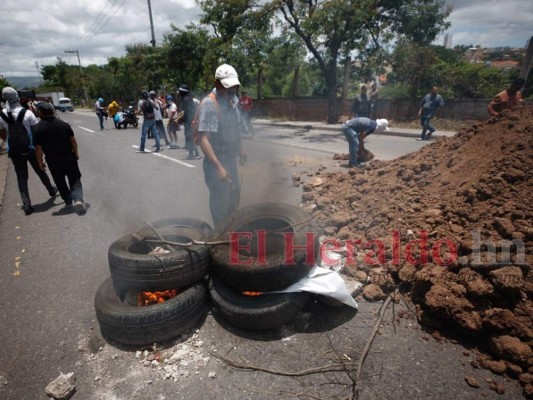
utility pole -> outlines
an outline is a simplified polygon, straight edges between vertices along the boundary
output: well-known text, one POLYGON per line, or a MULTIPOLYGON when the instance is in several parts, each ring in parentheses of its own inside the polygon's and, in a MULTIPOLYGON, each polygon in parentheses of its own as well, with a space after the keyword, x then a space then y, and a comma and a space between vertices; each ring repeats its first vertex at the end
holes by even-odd
POLYGON ((152 43, 152 47, 155 47, 156 45, 154 30, 152 14, 151 8, 151 4, 150 0, 147 0, 148 4, 149 16, 150 19, 151 33, 152 38, 151 43, 152 43))
POLYGON ((40 70, 38 61, 35 61, 35 66, 37 71, 39 75, 40 85, 42 85, 42 78, 40 70))
POLYGON ((78 59, 80 73, 80 77, 82 81, 82 83, 84 94, 86 106, 90 105, 89 104, 89 102, 86 88, 85 84, 84 80, 85 81, 82 69, 81 64, 79 53, 79 51, 77 50, 65 50, 65 54, 66 53, 76 54, 78 59))

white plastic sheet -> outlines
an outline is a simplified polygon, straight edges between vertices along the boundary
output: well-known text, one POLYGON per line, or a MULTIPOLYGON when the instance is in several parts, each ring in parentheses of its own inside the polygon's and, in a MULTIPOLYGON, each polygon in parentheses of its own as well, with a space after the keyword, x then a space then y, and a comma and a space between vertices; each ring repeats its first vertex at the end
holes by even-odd
POLYGON ((267 293, 287 293, 304 291, 330 297, 353 308, 358 309, 358 305, 349 292, 343 279, 338 272, 334 270, 315 265, 306 277, 286 288, 284 290, 269 292, 267 293))

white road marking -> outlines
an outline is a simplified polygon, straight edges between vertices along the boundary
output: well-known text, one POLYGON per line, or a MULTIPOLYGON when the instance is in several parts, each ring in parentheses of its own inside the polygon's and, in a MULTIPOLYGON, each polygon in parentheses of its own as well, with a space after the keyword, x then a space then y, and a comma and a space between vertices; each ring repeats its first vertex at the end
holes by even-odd
POLYGON ((87 128, 81 127, 83 126, 78 126, 78 128, 79 128, 86 131, 93 133, 95 133, 99 135, 106 136, 103 133, 91 130, 87 128))
MULTIPOLYGON (((151 150, 145 149, 146 154, 147 153, 150 153, 161 158, 163 158, 181 165, 190 168, 196 168, 195 166, 187 163, 159 153, 152 152, 151 150)), ((135 145, 132 145, 133 148, 138 149, 139 149, 139 146, 135 145)))

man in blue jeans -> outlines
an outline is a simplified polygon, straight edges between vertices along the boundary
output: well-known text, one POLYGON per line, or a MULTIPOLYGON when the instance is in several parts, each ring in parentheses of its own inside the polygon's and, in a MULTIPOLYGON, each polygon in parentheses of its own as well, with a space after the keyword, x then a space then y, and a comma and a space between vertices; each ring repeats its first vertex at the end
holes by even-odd
POLYGON ((239 104, 236 92, 240 84, 237 73, 231 65, 223 64, 218 67, 215 74, 215 89, 203 99, 199 106, 198 119, 198 136, 197 141, 205 156, 203 166, 205 181, 210 193, 209 206, 215 227, 225 218, 238 208, 241 190, 239 180, 237 158, 240 158, 241 166, 247 160, 241 151, 240 119, 239 104))
POLYGON ((156 148, 155 152, 161 152, 160 144, 160 140, 155 118, 155 110, 160 108, 156 102, 149 98, 149 93, 145 90, 141 92, 141 99, 138 104, 138 114, 143 113, 143 120, 140 146, 138 152, 145 153, 145 144, 147 135, 149 131, 152 132, 154 138, 156 142, 156 148))
POLYGON ((388 130, 388 121, 385 119, 380 119, 374 120, 364 117, 359 117, 348 120, 344 123, 341 128, 349 144, 349 162, 347 166, 349 168, 357 167, 362 169, 362 165, 358 161, 358 154, 360 147, 360 143, 362 147, 363 139, 372 133, 388 130))
POLYGON ((432 134, 436 129, 432 126, 430 124, 431 119, 435 116, 438 108, 444 105, 443 99, 437 92, 437 87, 433 86, 430 93, 427 94, 422 100, 420 104, 420 109, 418 115, 421 119, 422 132, 420 138, 416 139, 419 141, 430 140, 432 134))

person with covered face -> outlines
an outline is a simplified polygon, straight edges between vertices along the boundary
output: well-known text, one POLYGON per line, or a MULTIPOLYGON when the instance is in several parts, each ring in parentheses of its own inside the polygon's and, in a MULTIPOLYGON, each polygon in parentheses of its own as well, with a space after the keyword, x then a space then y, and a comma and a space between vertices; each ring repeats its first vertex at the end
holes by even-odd
POLYGON ((211 93, 203 99, 199 106, 198 117, 198 133, 197 142, 205 155, 203 166, 205 181, 210 193, 209 203, 211 215, 215 226, 239 207, 241 189, 238 172, 238 159, 243 165, 246 159, 241 149, 239 100, 237 96, 237 91, 240 85, 237 72, 231 65, 223 64, 216 69, 215 76, 215 87, 211 93))
POLYGON ((180 120, 183 124, 184 128, 185 142, 185 148, 188 152, 188 156, 184 157, 188 160, 201 159, 198 147, 194 141, 192 129, 192 124, 196 111, 196 104, 187 84, 181 84, 178 91, 181 101, 181 107, 182 115, 180 120))
MULTIPOLYGON (((28 186, 28 162, 42 182, 51 197, 55 197, 57 193, 57 188, 53 186, 47 174, 40 168, 35 155, 35 149, 33 141, 33 134, 32 129, 39 121, 32 111, 22 107, 18 93, 12 87, 5 87, 2 91, 2 97, 5 102, 5 108, 1 111, 2 115, 0 119, 0 137, 6 141, 8 146, 8 154, 13 164, 17 178, 18 186, 22 202, 22 208, 26 215, 30 215, 35 211, 30 198, 28 186), (10 139, 9 125, 13 126, 13 122, 21 119, 28 137, 23 140, 29 144, 21 150, 9 147, 10 139)), ((22 141, 18 140, 19 144, 22 141)))
POLYGON ((369 135, 375 132, 382 132, 388 130, 388 121, 385 119, 380 119, 374 120, 364 117, 358 117, 348 120, 343 124, 341 129, 347 140, 349 145, 349 162, 347 166, 349 168, 357 167, 362 169, 362 165, 358 160, 358 154, 361 146, 363 146, 363 140, 369 135))

